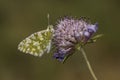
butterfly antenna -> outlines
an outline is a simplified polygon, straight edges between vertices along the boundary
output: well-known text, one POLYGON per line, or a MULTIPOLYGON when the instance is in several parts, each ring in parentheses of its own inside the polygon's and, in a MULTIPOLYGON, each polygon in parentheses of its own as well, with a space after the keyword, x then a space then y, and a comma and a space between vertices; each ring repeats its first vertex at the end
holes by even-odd
POLYGON ((48 12, 47 17, 48 21, 48 25, 50 25, 49 20, 50 16, 48 12))

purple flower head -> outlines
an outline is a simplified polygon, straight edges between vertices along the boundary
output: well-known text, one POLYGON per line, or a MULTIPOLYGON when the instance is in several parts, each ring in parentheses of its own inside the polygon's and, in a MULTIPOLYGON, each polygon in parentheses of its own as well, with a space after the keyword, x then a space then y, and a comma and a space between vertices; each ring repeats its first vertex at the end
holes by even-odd
POLYGON ((63 61, 66 56, 72 54, 72 53, 74 49, 76 44, 79 43, 86 43, 97 30, 98 28, 98 24, 96 23, 97 24, 92 24, 86 21, 86 20, 82 18, 80 19, 68 18, 64 17, 66 18, 59 20, 59 21, 56 26, 53 37, 53 41, 56 47, 56 52, 54 54, 54 58, 55 58, 60 61, 63 61))

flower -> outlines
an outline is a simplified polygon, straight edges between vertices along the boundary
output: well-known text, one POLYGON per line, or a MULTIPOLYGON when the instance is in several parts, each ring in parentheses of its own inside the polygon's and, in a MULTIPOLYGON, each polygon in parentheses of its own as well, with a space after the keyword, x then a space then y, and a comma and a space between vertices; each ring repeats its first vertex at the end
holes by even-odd
POLYGON ((75 45, 79 43, 83 44, 86 43, 97 30, 98 29, 98 25, 97 23, 93 24, 92 24, 86 21, 88 20, 84 18, 77 19, 75 18, 71 18, 65 17, 63 19, 59 20, 55 28, 53 35, 53 42, 56 48, 56 50, 53 57, 60 61, 63 61, 65 57, 71 54, 73 54, 73 52, 75 49, 75 45))

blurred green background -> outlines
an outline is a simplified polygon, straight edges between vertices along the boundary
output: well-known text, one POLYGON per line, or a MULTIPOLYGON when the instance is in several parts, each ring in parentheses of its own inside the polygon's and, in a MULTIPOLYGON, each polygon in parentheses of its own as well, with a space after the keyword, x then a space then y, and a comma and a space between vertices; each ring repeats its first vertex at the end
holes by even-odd
POLYGON ((120 35, 120 4, 120 0, 0 0, 0 80, 93 80, 91 75, 87 67, 84 59, 81 53, 77 53, 70 58, 65 64, 62 64, 58 62, 52 58, 52 54, 44 55, 44 56, 40 58, 25 54, 17 50, 17 46, 21 40, 22 40, 29 35, 37 31, 41 30, 46 29, 47 25, 47 18, 46 16, 48 12, 50 15, 50 23, 54 25, 56 24, 56 20, 61 16, 63 16, 67 15, 80 17, 81 16, 85 16, 90 18, 93 23, 98 21, 99 25, 99 29, 97 33, 97 34, 102 33, 105 35, 95 43, 87 46, 85 48, 87 55, 96 74, 99 80, 120 80, 120 35))

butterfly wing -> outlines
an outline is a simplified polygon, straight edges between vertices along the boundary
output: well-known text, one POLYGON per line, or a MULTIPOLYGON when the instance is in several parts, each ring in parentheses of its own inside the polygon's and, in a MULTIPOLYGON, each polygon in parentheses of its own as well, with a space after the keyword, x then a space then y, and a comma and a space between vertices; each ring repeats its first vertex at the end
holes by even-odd
POLYGON ((51 42, 53 31, 53 26, 51 25, 50 24, 46 30, 44 30, 40 31, 33 34, 32 34, 22 41, 20 43, 18 46, 18 49, 23 52, 26 53, 31 54, 37 56, 42 56, 45 52, 48 53, 50 52, 51 46, 51 42))

